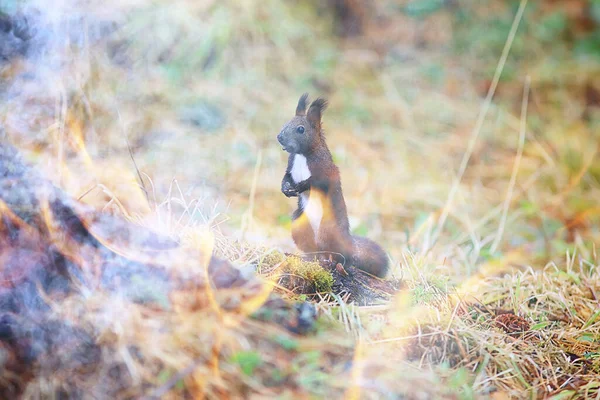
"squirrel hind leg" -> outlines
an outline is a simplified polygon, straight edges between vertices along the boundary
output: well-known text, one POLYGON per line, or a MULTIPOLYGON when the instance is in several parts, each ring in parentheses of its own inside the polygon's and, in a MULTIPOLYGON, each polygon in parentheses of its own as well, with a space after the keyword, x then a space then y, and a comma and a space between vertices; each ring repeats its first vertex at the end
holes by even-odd
POLYGON ((353 243, 352 264, 356 267, 375 276, 382 278, 386 276, 389 268, 389 260, 387 255, 383 248, 373 241, 366 238, 353 236, 352 239, 353 243))
POLYGON ((313 230, 309 223, 307 222, 305 218, 300 217, 301 213, 302 212, 298 213, 299 209, 294 214, 292 218, 292 238, 296 245, 302 252, 307 253, 313 253, 318 251, 318 247, 316 244, 313 230))

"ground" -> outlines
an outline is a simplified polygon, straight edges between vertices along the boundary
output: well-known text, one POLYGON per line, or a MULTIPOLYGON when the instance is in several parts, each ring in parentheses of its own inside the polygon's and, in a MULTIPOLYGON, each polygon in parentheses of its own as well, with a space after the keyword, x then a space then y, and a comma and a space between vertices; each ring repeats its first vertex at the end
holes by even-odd
MULTIPOLYGON (((293 115, 298 97, 304 92, 328 98, 330 104, 323 121, 328 143, 339 167, 353 231, 382 243, 393 261, 389 282, 402 282, 389 300, 373 305, 346 304, 339 295, 305 295, 277 286, 274 291, 288 299, 315 301, 320 316, 314 333, 298 336, 278 332, 272 341, 258 341, 261 331, 250 317, 227 326, 230 355, 219 365, 227 381, 241 380, 231 393, 327 395, 373 397, 403 393, 411 398, 550 397, 562 398, 598 396, 600 340, 598 259, 600 178, 599 137, 600 116, 599 2, 574 0, 562 2, 389 1, 357 2, 211 1, 147 2, 130 0, 97 6, 81 4, 48 10, 44 3, 7 1, 6 12, 37 5, 37 33, 26 55, 2 64, 2 100, 0 118, 7 138, 71 196, 192 244, 198 231, 212 231, 217 253, 240 266, 256 265, 273 251, 296 252, 289 233, 293 202, 279 192, 287 157, 276 141, 277 132, 293 115)), ((200 386, 196 372, 187 372, 170 390, 189 390, 218 395, 224 386, 217 377, 200 386)), ((192 361, 185 357, 173 361, 159 381, 176 375, 192 361)), ((277 262, 264 275, 267 282, 278 282, 277 262)), ((328 278, 316 286, 328 289, 328 278)))

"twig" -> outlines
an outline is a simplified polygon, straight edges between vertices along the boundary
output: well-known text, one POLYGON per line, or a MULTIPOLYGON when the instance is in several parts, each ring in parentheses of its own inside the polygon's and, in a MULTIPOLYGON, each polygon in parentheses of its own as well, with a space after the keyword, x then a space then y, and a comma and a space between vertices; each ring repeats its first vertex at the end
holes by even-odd
POLYGON ((521 112, 521 118, 518 149, 513 168, 506 197, 503 206, 502 215, 498 229, 498 232, 490 249, 493 254, 501 242, 505 227, 508 211, 512 198, 517 175, 522 157, 525 140, 527 113, 531 79, 528 75, 524 85, 521 112))
POLYGON ((262 151, 259 151, 256 162, 253 177, 251 189, 249 199, 249 206, 247 211, 244 217, 245 222, 242 227, 242 240, 245 236, 247 230, 251 228, 252 223, 253 219, 253 214, 255 202, 257 184, 261 166, 262 160, 262 151))
POLYGON ((527 4, 529 0, 521 0, 519 8, 514 19, 500 59, 497 66, 493 79, 473 130, 469 141, 467 150, 462 158, 458 174, 454 182, 443 210, 438 223, 438 227, 434 235, 431 247, 435 244, 440 234, 443 229, 451 207, 463 176, 466 170, 482 127, 487 115, 510 51, 527 4))
POLYGON ((129 154, 132 161, 137 174, 138 178, 140 182, 140 186, 144 193, 147 201, 149 205, 151 204, 148 192, 145 186, 145 183, 143 179, 134 157, 132 148, 131 147, 128 139, 126 137, 126 142, 129 154))

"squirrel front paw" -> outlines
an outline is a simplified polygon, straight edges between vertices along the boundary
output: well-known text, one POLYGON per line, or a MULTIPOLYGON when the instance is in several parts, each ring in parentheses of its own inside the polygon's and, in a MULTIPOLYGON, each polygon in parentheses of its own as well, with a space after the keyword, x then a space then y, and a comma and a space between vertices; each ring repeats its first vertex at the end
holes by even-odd
POLYGON ((282 188, 281 189, 283 194, 287 197, 293 197, 298 195, 298 193, 295 188, 291 185, 291 183, 286 181, 282 184, 282 188))

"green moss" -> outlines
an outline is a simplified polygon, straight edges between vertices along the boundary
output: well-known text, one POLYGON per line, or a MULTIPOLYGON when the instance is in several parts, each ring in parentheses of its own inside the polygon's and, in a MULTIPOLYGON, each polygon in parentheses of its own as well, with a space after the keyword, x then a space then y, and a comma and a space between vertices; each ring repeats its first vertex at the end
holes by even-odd
POLYGON ((316 261, 306 261, 296 256, 285 257, 286 255, 278 251, 271 251, 263 256, 259 261, 257 268, 259 272, 269 272, 280 265, 281 272, 289 276, 291 280, 290 286, 293 286, 299 282, 295 282, 295 278, 299 278, 306 282, 308 291, 301 291, 305 293, 317 291, 322 293, 331 292, 333 284, 333 277, 330 272, 322 268, 320 264, 316 261), (312 290, 308 287, 312 286, 312 290))
POLYGON ((259 271, 265 270, 269 270, 277 266, 282 263, 286 260, 286 256, 282 253, 278 251, 272 251, 267 253, 259 260, 258 267, 259 271))
POLYGON ((317 261, 305 261, 298 257, 288 257, 285 266, 285 272, 298 276, 314 284, 315 290, 318 292, 329 292, 332 290, 333 280, 331 273, 322 268, 317 261))

